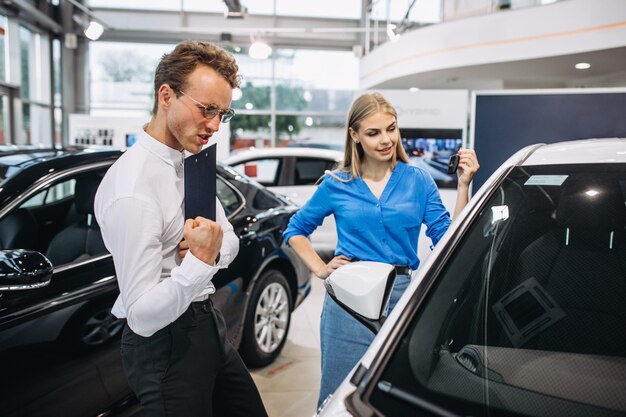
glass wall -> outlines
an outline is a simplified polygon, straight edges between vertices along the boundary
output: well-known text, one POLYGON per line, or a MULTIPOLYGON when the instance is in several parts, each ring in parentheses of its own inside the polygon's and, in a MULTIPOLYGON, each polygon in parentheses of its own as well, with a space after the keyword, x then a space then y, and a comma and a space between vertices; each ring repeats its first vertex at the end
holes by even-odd
POLYGON ((23 26, 19 27, 21 80, 20 88, 22 103, 22 113, 21 136, 18 142, 32 145, 49 146, 53 145, 52 128, 52 114, 50 68, 51 59, 50 54, 50 44, 47 36, 23 26))
POLYGON ((5 45, 7 37, 7 21, 6 16, 0 15, 0 82, 6 82, 6 69, 8 60, 7 57, 7 49, 5 45))
MULTIPOLYGON (((230 122, 232 150, 252 146, 258 147, 300 145, 306 143, 343 145, 343 127, 345 116, 358 87, 358 60, 351 51, 339 51, 296 49, 274 49, 272 57, 264 60, 250 58, 244 51, 231 50, 237 61, 243 78, 240 92, 235 92, 232 105, 238 115, 230 122)), ((148 117, 151 113, 154 97, 152 82, 155 68, 162 55, 170 51, 174 45, 97 42, 90 44, 91 91, 91 114, 103 116, 133 116, 148 117)))
POLYGON ((8 139, 9 133, 8 129, 9 127, 9 96, 0 94, 0 145, 8 143, 8 139))
MULTIPOLYGON (((8 143, 9 133, 9 96, 7 87, 0 89, 0 145, 8 143)), ((6 59, 7 51, 5 44, 7 38, 6 34, 7 30, 7 20, 5 16, 0 15, 0 83, 6 83, 6 68, 8 60, 6 59)))
POLYGON ((163 54, 171 51, 174 45, 106 42, 91 42, 90 47, 89 64, 90 68, 91 114, 99 116, 115 116, 150 117, 154 99, 153 84, 154 71, 159 60, 163 54))
POLYGON ((62 93, 61 70, 61 42, 57 39, 52 40, 52 55, 53 77, 53 126, 54 145, 62 145, 62 122, 63 118, 62 103, 62 93))
MULTIPOLYGON (((305 1, 283 0, 256 0, 252 1, 242 1, 242 5, 246 7, 248 14, 257 15, 300 16, 309 17, 359 19, 361 14, 361 0, 327 0, 305 1)), ((161 0, 157 1, 149 0, 135 0, 131 1, 125 0, 88 0, 90 7, 159 10, 166 10, 170 11, 181 10, 193 12, 224 13, 227 9, 223 0, 161 0)))

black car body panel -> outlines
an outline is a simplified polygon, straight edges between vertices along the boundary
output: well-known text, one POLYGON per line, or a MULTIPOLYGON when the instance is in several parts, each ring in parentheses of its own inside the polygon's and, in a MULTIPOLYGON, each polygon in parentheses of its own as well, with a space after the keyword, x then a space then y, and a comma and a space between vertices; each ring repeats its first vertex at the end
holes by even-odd
MULTIPOLYGON (((82 256, 69 262, 54 266, 54 272, 50 283, 42 288, 0 292, 0 363, 3 391, 0 401, 0 416, 23 416, 50 415, 79 416, 98 415, 129 401, 132 397, 121 368, 118 340, 123 323, 110 316, 110 308, 119 293, 112 257, 106 251, 82 256), (110 337, 98 334, 103 328, 111 333, 110 337)), ((267 269, 280 270, 289 284, 293 309, 301 302, 310 290, 308 270, 282 240, 282 232, 297 207, 229 168, 218 164, 218 196, 241 242, 239 255, 229 268, 219 271, 213 279, 217 292, 212 296, 216 306, 222 310, 229 330, 229 338, 236 347, 240 344, 250 297, 255 289, 255 280, 267 269)), ((73 195, 75 179, 88 174, 102 175, 123 152, 119 150, 67 149, 4 149, 0 146, 0 249, 31 249, 45 254, 54 236, 77 216, 73 195)))

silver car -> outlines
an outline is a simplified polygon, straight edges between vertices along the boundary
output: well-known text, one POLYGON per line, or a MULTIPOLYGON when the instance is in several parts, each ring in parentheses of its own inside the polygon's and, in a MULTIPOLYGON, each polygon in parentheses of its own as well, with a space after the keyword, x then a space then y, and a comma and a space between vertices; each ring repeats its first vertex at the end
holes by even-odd
MULTIPOLYGON (((317 414, 327 416, 626 416, 626 139, 592 139, 526 147, 510 158, 488 180, 453 224, 430 256, 413 275, 411 284, 378 333, 363 359, 317 414)), ((360 307, 344 298, 345 307, 375 331, 381 321, 356 314, 360 307)))
MULTIPOLYGON (((279 148, 250 149, 235 153, 226 159, 225 163, 229 164, 237 171, 257 181, 271 190, 287 197, 300 207, 304 205, 314 193, 317 188, 316 183, 326 170, 333 170, 343 158, 343 152, 335 150, 303 147, 283 147, 279 148)), ((310 238, 313 246, 320 255, 325 258, 332 258, 337 244, 337 236, 334 216, 329 216, 324 220, 323 224, 314 231, 310 238)))

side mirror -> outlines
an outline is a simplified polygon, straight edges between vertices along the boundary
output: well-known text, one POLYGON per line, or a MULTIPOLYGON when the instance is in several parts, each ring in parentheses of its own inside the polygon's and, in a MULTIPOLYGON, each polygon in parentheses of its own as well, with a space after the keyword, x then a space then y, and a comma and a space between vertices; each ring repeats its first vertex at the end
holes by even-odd
POLYGON ((358 261, 340 267, 323 281, 330 297, 339 305, 374 333, 379 331, 384 321, 383 313, 389 301, 396 275, 393 265, 378 262, 358 261))
POLYGON ((40 252, 20 249, 14 250, 0 250, 0 291, 7 291, 31 289, 45 286, 49 284, 53 271, 53 267, 49 260, 40 252))

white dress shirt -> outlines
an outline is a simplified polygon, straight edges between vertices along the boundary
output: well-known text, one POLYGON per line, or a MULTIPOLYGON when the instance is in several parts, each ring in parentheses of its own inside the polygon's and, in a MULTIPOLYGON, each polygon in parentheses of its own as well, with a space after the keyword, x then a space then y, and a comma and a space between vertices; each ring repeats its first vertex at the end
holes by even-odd
POLYGON ((226 217, 220 202, 216 200, 216 222, 222 226, 224 232, 218 265, 211 266, 198 259, 189 251, 181 262, 177 246, 183 237, 184 217, 184 196, 183 153, 167 146, 142 131, 137 142, 120 157, 107 172, 98 189, 95 199, 95 216, 100 226, 104 242, 113 257, 120 293, 111 311, 117 318, 126 318, 129 326, 136 333, 146 338, 174 321, 188 308, 191 302, 203 299, 215 291, 211 279, 219 269, 227 267, 239 252, 239 241, 226 217))

